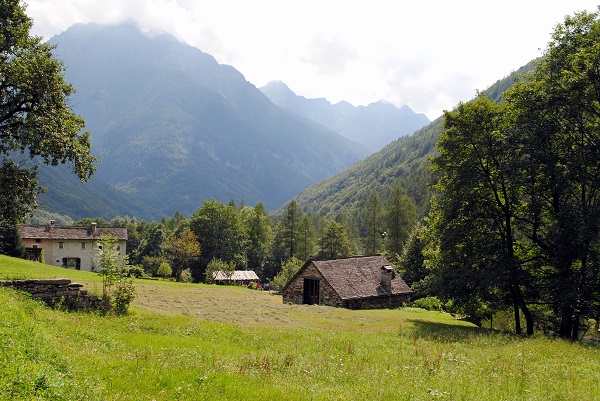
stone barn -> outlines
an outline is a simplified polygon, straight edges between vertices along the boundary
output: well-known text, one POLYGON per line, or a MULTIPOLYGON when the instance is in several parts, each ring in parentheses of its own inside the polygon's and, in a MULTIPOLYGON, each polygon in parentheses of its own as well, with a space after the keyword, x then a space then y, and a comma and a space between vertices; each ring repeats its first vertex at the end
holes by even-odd
POLYGON ((284 288, 282 292, 284 303, 325 305, 353 309, 393 308, 401 306, 405 302, 409 301, 412 292, 408 286, 394 270, 385 257, 378 255, 326 260, 308 260, 284 288))

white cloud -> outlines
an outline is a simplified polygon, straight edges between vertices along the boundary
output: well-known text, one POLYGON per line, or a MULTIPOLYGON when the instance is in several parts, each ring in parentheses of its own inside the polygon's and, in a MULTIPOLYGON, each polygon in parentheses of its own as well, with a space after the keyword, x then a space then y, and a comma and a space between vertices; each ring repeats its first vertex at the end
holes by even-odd
POLYGON ((346 100, 356 105, 369 103, 385 98, 399 106, 406 104, 418 112, 424 112, 432 119, 438 117, 443 109, 452 109, 458 102, 471 99, 477 89, 483 89, 542 53, 555 25, 563 20, 564 16, 585 9, 593 12, 597 5, 591 0, 564 1, 514 0, 493 3, 476 0, 401 2, 389 0, 372 0, 368 2, 333 0, 254 0, 205 1, 189 0, 28 0, 28 14, 34 18, 34 33, 48 38, 63 31, 76 22, 114 23, 133 19, 142 29, 164 31, 214 56, 220 62, 232 65, 258 87, 274 79, 282 80, 301 96, 324 97, 333 102, 346 100))
POLYGON ((345 73, 347 68, 347 64, 358 57, 354 49, 336 38, 329 40, 325 40, 319 37, 312 42, 310 48, 310 53, 307 62, 314 65, 321 74, 328 76, 332 76, 345 73))

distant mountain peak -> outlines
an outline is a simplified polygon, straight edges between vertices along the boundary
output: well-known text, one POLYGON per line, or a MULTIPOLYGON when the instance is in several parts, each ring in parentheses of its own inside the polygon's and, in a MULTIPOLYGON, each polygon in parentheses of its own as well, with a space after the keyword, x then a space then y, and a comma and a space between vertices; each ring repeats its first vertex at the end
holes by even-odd
POLYGON ((291 91, 287 84, 280 80, 272 80, 265 85, 264 88, 283 88, 287 89, 291 91))
POLYGON ((284 83, 280 81, 272 81, 260 89, 271 101, 280 107, 323 125, 361 144, 374 152, 400 137, 408 135, 431 122, 424 114, 416 114, 408 106, 397 107, 388 100, 383 99, 365 106, 354 106, 346 100, 333 104, 324 98, 316 98, 308 99, 295 93, 284 83))

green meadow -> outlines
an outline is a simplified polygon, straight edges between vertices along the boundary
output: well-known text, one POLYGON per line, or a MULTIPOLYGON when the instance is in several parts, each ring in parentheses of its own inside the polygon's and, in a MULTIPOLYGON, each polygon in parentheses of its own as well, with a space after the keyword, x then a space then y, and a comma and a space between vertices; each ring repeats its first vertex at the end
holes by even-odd
MULTIPOLYGON (((539 336, 529 338, 478 328, 468 323, 454 320, 450 315, 413 308, 355 311, 318 306, 283 305, 279 295, 241 288, 142 280, 136 282, 138 295, 127 316, 120 317, 93 313, 76 313, 52 309, 22 293, 0 287, 0 400, 404 400, 600 400, 600 347, 592 343, 575 343, 539 336)), ((0 279, 65 277, 84 284, 91 292, 100 292, 101 284, 98 274, 68 270, 0 256, 0 279)))

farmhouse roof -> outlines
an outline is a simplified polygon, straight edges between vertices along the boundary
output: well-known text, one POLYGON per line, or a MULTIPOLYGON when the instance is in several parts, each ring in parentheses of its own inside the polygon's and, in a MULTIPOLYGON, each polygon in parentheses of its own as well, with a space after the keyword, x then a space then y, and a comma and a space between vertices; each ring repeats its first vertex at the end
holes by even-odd
POLYGON ((23 225, 19 227, 19 233, 23 239, 38 239, 61 240, 98 240, 102 235, 111 234, 115 235, 120 240, 128 240, 127 228, 93 227, 63 227, 50 224, 46 226, 23 225))
POLYGON ((236 281, 248 281, 246 280, 255 281, 259 281, 260 279, 254 271, 234 271, 231 276, 227 276, 223 271, 217 271, 213 273, 213 280, 218 281, 229 281, 227 280, 236 281))
POLYGON ((307 261, 297 274, 298 275, 312 263, 323 277, 342 299, 355 299, 391 295, 408 294, 413 293, 397 272, 391 282, 391 287, 389 290, 381 285, 382 270, 391 270, 391 266, 385 257, 378 255, 373 256, 365 256, 326 260, 311 260, 307 261))

